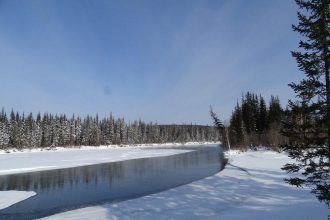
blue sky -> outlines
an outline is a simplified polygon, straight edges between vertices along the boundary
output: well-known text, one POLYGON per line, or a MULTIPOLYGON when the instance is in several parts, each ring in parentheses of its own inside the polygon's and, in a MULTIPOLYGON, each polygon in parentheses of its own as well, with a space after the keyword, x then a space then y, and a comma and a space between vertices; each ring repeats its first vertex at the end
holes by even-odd
POLYGON ((211 1, 175 0, 100 1, 74 0, 9 0, 0 2, 0 75, 1 79, 0 94, 0 103, 7 111, 14 110, 22 112, 44 112, 86 115, 98 113, 102 117, 111 112, 118 117, 124 116, 128 120, 140 119, 161 123, 191 123, 210 124, 209 109, 210 104, 222 119, 228 119, 233 108, 243 92, 250 91, 263 94, 267 99, 271 94, 279 95, 283 105, 295 95, 286 84, 299 80, 302 76, 290 54, 298 45, 299 36, 291 30, 291 24, 297 23, 296 12, 297 8, 293 1, 285 0, 215 0, 211 1))

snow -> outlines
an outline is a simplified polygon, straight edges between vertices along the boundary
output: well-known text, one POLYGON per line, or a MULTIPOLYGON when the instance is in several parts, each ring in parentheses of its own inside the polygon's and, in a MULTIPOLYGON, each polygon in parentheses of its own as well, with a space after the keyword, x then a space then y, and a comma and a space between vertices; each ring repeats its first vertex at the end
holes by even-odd
POLYGON ((250 151, 244 153, 236 152, 230 153, 231 163, 221 172, 215 175, 195 182, 159 193, 117 203, 113 203, 83 208, 61 213, 45 218, 54 220, 59 219, 230 219, 265 219, 269 220, 276 219, 327 219, 329 214, 328 208, 323 204, 317 201, 314 195, 309 192, 309 189, 292 187, 282 181, 288 175, 279 168, 291 160, 283 153, 278 153, 270 151, 254 152, 250 151))
POLYGON ((24 200, 35 195, 36 195, 36 193, 32 191, 0 191, 0 210, 8 207, 16 203, 24 200))
POLYGON ((148 148, 146 149, 155 148, 165 148, 182 147, 180 146, 187 147, 199 147, 202 145, 218 145, 222 143, 220 142, 188 142, 184 143, 166 143, 158 144, 160 143, 149 144, 145 144, 123 145, 112 145, 90 146, 75 146, 69 147, 71 146, 63 147, 58 147, 36 148, 27 148, 19 149, 15 148, 5 149, 7 150, 0 149, 0 155, 2 154, 17 153, 25 153, 44 152, 65 151, 70 151, 79 149, 80 150, 86 150, 95 149, 93 150, 102 149, 123 149, 121 148, 130 149, 143 149, 148 148))
MULTIPOLYGON (((178 146, 175 144, 167 144, 165 145, 152 145, 153 149, 147 149, 151 145, 142 145, 138 147, 125 147, 112 146, 69 148, 55 148, 48 151, 39 149, 26 150, 18 151, 10 150, 11 153, 5 153, 3 150, 0 154, 0 175, 10 174, 53 169, 72 167, 108 162, 121 161, 131 159, 151 157, 166 156, 191 151, 189 150, 165 149, 156 149, 160 147, 169 147, 178 146)), ((28 192, 24 191, 0 191, 0 209, 3 209, 28 198, 36 194, 35 192, 31 191, 28 192)), ((188 146, 197 146, 197 144, 192 143, 188 146)))
MULTIPOLYGON (((73 167, 93 164, 126 160, 131 159, 151 157, 166 156, 191 151, 189 150, 167 149, 159 149, 155 146, 152 147, 155 149, 147 149, 148 145, 137 147, 100 147, 65 148, 57 148, 49 151, 33 150, 31 151, 25 150, 21 152, 5 153, 0 154, 0 175, 19 173, 53 169, 73 167)), ((165 147, 161 145, 156 145, 159 147, 165 147)))

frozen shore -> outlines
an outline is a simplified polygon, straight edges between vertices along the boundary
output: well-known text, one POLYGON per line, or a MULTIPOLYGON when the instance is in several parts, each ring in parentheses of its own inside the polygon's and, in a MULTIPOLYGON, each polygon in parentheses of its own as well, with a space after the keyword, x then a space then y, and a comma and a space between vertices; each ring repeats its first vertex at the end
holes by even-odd
MULTIPOLYGON (((156 157, 163 156, 167 156, 190 151, 191 150, 163 149, 159 148, 169 148, 180 144, 164 144, 162 145, 145 145, 121 147, 117 146, 84 147, 78 148, 54 148, 50 150, 32 149, 31 150, 25 149, 21 151, 11 149, 8 154, 4 151, 0 151, 0 175, 12 174, 54 169, 73 167, 101 163, 120 161, 132 159, 156 157)), ((30 197, 36 194, 35 192, 17 191, 0 191, 0 210, 30 197)), ((189 143, 188 147, 197 146, 197 143, 189 143)))
POLYGON ((179 187, 155 194, 139 198, 121 202, 83 208, 54 215, 44 219, 162 219, 260 219, 295 219, 299 220, 304 219, 327 219, 329 214, 328 208, 317 200, 306 188, 297 188, 290 186, 283 182, 283 178, 287 175, 279 168, 284 164, 291 160, 283 153, 279 153, 267 151, 254 152, 250 151, 245 153, 235 153, 230 155, 232 165, 228 165, 223 171, 213 176, 179 187), (241 170, 240 168, 244 168, 247 172, 241 170))
MULTIPOLYGON (((169 149, 173 147, 182 146, 182 144, 145 144, 147 145, 127 146, 120 147, 115 145, 109 146, 92 147, 86 146, 78 148, 63 148, 58 147, 50 150, 32 149, 31 150, 25 149, 21 151, 17 151, 11 150, 9 154, 4 151, 0 151, 0 175, 10 174, 53 169, 73 167, 93 164, 118 161, 141 158, 164 156, 187 152, 190 150, 186 149, 169 149)), ((199 146, 202 144, 196 143, 190 143, 183 145, 187 147, 199 146)), ((203 144, 207 146, 211 144, 203 144)))

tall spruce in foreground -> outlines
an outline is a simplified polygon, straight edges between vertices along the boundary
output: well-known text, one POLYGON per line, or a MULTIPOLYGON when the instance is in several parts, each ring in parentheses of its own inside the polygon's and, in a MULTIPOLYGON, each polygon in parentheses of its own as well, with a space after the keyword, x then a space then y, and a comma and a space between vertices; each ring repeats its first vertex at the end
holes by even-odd
POLYGON ((296 94, 298 100, 294 102, 290 100, 283 126, 283 134, 288 137, 288 143, 283 146, 288 153, 290 157, 296 160, 294 163, 286 164, 282 169, 290 173, 298 173, 303 174, 285 180, 292 185, 299 186, 305 185, 310 187, 319 200, 330 206, 330 146, 329 142, 330 134, 330 80, 329 76, 330 60, 330 34, 329 30, 330 22, 330 0, 295 0, 300 9, 298 12, 299 23, 292 29, 303 37, 299 44, 299 51, 292 52, 292 56, 296 59, 299 69, 304 72, 305 77, 301 82, 288 84, 296 94))

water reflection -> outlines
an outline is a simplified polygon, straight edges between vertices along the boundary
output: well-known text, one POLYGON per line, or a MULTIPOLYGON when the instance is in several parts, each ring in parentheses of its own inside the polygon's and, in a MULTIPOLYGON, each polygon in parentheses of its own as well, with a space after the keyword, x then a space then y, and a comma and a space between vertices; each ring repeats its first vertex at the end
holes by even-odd
POLYGON ((59 212, 98 203, 107 202, 119 201, 161 191, 170 188, 185 184, 207 176, 212 175, 222 169, 222 153, 220 147, 204 147, 195 151, 171 156, 129 160, 125 161, 108 163, 72 168, 8 175, 0 176, 0 190, 18 190, 35 191, 37 195, 0 211, 0 218, 13 219, 31 219, 50 215, 59 212))

